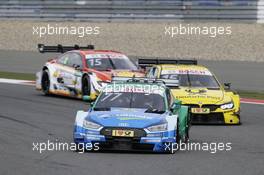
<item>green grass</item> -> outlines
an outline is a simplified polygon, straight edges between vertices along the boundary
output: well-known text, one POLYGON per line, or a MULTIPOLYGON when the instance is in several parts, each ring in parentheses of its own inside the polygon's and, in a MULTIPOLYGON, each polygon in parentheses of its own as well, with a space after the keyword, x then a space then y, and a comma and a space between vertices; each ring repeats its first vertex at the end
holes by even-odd
POLYGON ((0 78, 14 79, 23 80, 35 80, 36 78, 35 74, 27 73, 20 73, 10 72, 6 72, 0 71, 0 78))
MULTIPOLYGON (((27 73, 22 73, 10 72, 6 72, 0 71, 0 78, 16 79, 23 80, 32 80, 34 81, 36 79, 35 74, 27 73)), ((239 90, 237 91, 242 98, 246 98, 263 99, 264 101, 264 91, 257 92, 253 91, 249 91, 239 90)))

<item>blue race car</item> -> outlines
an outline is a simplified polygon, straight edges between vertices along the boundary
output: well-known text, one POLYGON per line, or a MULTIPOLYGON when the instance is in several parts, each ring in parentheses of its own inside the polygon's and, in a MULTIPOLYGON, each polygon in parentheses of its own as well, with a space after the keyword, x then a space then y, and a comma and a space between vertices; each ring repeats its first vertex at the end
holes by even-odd
POLYGON ((149 80, 131 79, 123 82, 113 82, 107 85, 102 91, 95 102, 87 112, 83 111, 78 111, 76 117, 74 129, 74 141, 78 146, 79 144, 92 146, 96 150, 135 150, 142 151, 166 152, 173 153, 178 147, 178 142, 186 142, 189 138, 189 131, 190 123, 189 110, 187 106, 182 106, 180 100, 175 100, 170 90, 162 80, 149 80))

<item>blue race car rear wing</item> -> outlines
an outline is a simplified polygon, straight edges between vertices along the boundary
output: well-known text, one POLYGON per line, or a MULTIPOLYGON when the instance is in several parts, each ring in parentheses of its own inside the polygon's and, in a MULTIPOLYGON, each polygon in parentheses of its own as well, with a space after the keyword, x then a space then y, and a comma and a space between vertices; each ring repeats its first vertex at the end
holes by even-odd
POLYGON ((88 45, 84 47, 82 46, 77 45, 71 46, 64 46, 60 44, 59 44, 56 46, 47 46, 43 44, 38 44, 38 49, 40 53, 53 52, 62 53, 73 50, 81 50, 79 49, 93 50, 95 48, 94 45, 88 45))

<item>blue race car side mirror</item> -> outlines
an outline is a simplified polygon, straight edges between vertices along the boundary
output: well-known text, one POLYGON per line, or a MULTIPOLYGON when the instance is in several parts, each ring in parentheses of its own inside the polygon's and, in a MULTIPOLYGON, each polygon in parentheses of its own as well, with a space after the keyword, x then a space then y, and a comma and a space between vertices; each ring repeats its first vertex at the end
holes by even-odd
POLYGON ((171 107, 172 110, 176 110, 181 108, 181 104, 182 102, 181 101, 176 99, 173 103, 171 107))

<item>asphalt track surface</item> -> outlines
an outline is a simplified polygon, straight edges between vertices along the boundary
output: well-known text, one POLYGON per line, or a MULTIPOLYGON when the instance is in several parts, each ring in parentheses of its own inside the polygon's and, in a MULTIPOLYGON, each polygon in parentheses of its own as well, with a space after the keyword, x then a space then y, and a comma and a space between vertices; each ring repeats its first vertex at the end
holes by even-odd
MULTIPOLYGON (((207 66, 211 71, 213 71, 222 83, 227 82, 231 82, 234 89, 239 90, 262 91, 264 91, 264 77, 263 79, 264 71, 264 62, 252 62, 230 61, 218 61, 198 60, 199 64, 207 66)), ((34 73, 40 70, 42 65, 50 58, 54 57, 55 53, 49 53, 41 54, 37 52, 23 51, 6 51, 0 50, 0 71, 6 71, 26 73, 34 73)), ((132 55, 130 58, 134 58, 132 55)))
POLYGON ((207 151, 179 151, 172 155, 168 154, 133 153, 127 152, 98 152, 81 154, 73 151, 48 151, 41 153, 34 151, 32 143, 52 141, 68 142, 72 142, 72 133, 75 116, 76 111, 80 109, 88 109, 88 104, 82 101, 67 98, 57 97, 47 97, 36 91, 33 86, 16 85, 6 84, 0 84, 0 175, 24 175, 61 174, 65 175, 69 174, 104 175, 102 174, 121 175, 137 175, 142 174, 159 175, 174 174, 181 175, 212 175, 228 174, 237 175, 257 175, 264 174, 264 142, 263 138, 264 128, 264 122, 263 117, 264 109, 264 105, 242 104, 242 120, 243 124, 239 126, 193 126, 190 133, 191 137, 191 142, 232 142, 232 147, 231 151, 219 151, 214 154, 207 151))

